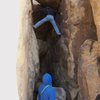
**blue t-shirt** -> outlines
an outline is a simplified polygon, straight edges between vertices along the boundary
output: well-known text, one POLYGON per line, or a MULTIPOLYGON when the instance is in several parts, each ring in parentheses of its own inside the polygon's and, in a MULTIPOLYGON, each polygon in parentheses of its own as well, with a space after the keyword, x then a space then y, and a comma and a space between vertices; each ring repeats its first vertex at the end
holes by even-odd
POLYGON ((56 100, 56 91, 52 86, 52 78, 49 74, 45 74, 43 77, 43 82, 40 86, 38 90, 38 94, 39 100, 56 100))

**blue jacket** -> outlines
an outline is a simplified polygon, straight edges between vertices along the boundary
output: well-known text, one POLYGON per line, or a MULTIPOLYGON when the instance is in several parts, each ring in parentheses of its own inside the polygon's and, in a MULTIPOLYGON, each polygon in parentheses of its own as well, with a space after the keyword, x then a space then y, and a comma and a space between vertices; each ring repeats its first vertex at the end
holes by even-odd
POLYGON ((44 82, 40 85, 40 86, 38 90, 38 94, 39 100, 56 100, 56 92, 54 88, 52 86, 52 78, 50 74, 46 73, 43 77, 42 81, 44 82))

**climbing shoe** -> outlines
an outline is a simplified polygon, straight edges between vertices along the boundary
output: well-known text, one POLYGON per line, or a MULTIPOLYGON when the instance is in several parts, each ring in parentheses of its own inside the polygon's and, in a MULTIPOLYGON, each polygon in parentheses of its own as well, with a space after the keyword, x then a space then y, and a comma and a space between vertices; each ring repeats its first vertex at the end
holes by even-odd
POLYGON ((60 37, 61 39, 61 35, 57 35, 58 40, 60 37))

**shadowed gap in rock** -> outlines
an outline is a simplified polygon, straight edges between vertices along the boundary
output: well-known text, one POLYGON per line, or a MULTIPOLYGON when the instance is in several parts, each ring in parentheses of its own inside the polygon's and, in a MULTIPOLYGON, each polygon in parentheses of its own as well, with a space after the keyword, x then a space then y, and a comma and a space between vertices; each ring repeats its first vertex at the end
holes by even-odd
POLYGON ((97 60, 98 72, 100 78, 100 57, 97 57, 97 60))
MULTIPOLYGON (((43 45, 42 42, 46 42, 44 43, 46 44, 43 49, 47 48, 46 51, 43 51, 45 52, 39 55, 40 61, 40 74, 39 72, 40 76, 39 79, 36 81, 42 81, 42 77, 45 72, 47 72, 51 74, 51 75, 56 77, 54 73, 55 73, 54 71, 60 66, 56 64, 59 62, 59 58, 61 55, 62 50, 60 49, 59 44, 57 39, 56 41, 56 37, 55 33, 56 34, 51 24, 49 23, 51 22, 47 22, 45 23, 38 28, 34 30, 37 38, 39 41, 37 42, 41 41, 41 45, 43 45), (54 67, 56 68, 53 68, 54 67)), ((34 8, 33 13, 33 24, 34 24, 46 16, 38 9, 41 9, 41 5, 33 5, 33 10, 34 8)), ((61 15, 56 15, 56 17, 57 21, 56 19, 57 24, 58 24, 60 16, 61 15)), ((41 52, 41 48, 39 45, 40 49, 40 53, 41 52)), ((36 86, 37 84, 39 82, 36 82, 36 86)), ((59 10, 58 8, 55 10, 59 10)), ((35 96, 33 97, 36 97, 36 93, 35 96)), ((33 99, 36 100, 36 98, 33 99)), ((56 84, 54 85, 57 86, 56 84)), ((52 81, 54 82, 54 80, 52 81)), ((56 83, 56 79, 55 81, 56 83)))

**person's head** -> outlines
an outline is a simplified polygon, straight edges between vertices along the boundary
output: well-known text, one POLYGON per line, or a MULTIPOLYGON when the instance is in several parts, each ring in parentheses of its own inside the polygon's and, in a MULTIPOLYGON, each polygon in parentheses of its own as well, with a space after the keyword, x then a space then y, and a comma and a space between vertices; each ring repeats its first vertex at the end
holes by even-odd
POLYGON ((46 73, 43 75, 42 82, 43 80, 43 84, 48 85, 52 85, 52 76, 48 73, 46 73))
POLYGON ((100 100, 100 94, 98 94, 96 98, 96 100, 100 100))

